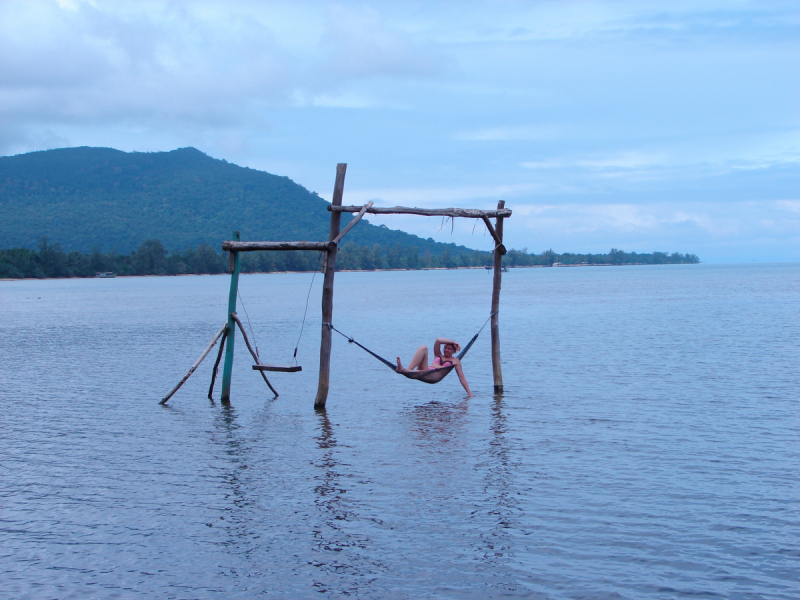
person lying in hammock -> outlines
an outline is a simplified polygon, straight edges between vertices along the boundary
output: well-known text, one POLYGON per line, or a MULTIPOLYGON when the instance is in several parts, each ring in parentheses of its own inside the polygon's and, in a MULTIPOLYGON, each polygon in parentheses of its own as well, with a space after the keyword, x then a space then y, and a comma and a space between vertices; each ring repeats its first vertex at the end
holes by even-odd
POLYGON ((434 353, 435 357, 432 365, 428 365, 428 348, 424 345, 420 346, 412 358, 408 368, 404 368, 399 357, 397 357, 397 372, 405 374, 419 373, 420 377, 413 377, 423 380, 428 383, 435 383, 442 380, 454 367, 458 375, 459 380, 469 396, 473 397, 463 372, 461 362, 454 354, 460 349, 460 345, 453 340, 442 338, 437 338, 434 344, 434 353))

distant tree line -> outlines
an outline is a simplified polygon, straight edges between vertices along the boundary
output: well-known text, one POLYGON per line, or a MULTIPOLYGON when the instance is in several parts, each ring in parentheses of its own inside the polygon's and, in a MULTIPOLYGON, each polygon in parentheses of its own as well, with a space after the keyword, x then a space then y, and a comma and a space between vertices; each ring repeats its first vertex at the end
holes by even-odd
MULTIPOLYGON (((19 248, 0 250, 0 278, 29 278, 92 277, 101 272, 112 272, 118 275, 154 275, 215 274, 229 272, 228 254, 220 252, 208 244, 169 253, 158 239, 146 240, 131 254, 101 253, 96 246, 87 254, 74 251, 66 253, 58 243, 51 243, 44 237, 39 241, 38 250, 19 248)), ((475 267, 492 265, 493 261, 492 253, 480 251, 452 255, 447 248, 439 255, 433 255, 428 248, 421 252, 415 247, 373 245, 369 247, 349 242, 341 247, 337 256, 337 270, 411 269, 475 267)), ((693 264, 699 262, 699 258, 693 254, 655 252, 650 254, 627 253, 613 248, 608 254, 557 254, 550 249, 537 255, 523 250, 509 250, 503 260, 505 266, 515 267, 587 264, 591 265, 608 264, 616 265, 633 264, 693 264)), ((245 273, 260 272, 311 271, 321 268, 319 252, 255 252, 241 253, 241 271, 245 273)))
POLYGON ((667 253, 660 252, 646 253, 626 252, 613 248, 606 254, 579 254, 569 253, 557 254, 551 249, 538 254, 529 254, 526 247, 521 250, 510 250, 503 258, 504 265, 511 267, 536 266, 552 266, 557 263, 565 265, 622 265, 645 264, 696 264, 701 261, 695 254, 667 253))

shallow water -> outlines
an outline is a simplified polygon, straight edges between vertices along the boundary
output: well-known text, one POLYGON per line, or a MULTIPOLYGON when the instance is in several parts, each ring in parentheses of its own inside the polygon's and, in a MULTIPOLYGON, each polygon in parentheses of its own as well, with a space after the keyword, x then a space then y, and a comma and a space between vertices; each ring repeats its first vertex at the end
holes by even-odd
MULTIPOLYGON (((505 395, 493 396, 488 327, 465 360, 465 372, 476 397, 467 399, 454 374, 435 387, 403 379, 336 334, 327 412, 312 411, 317 378, 320 278, 313 285, 307 325, 298 351, 303 373, 269 375, 281 395, 276 401, 255 372, 239 337, 230 410, 206 400, 213 353, 165 408, 157 402, 178 381, 225 320, 227 276, 0 282, 3 344, 0 348, 0 483, 0 596, 14 598, 306 598, 310 597, 415 598, 800 598, 797 469, 800 264, 745 266, 703 265, 608 268, 518 269, 504 275, 500 317, 505 395)), ((407 361, 417 346, 442 335, 466 342, 488 317, 491 279, 483 270, 336 274, 334 325, 390 359, 399 354, 407 361)), ((241 294, 264 362, 288 363, 300 330, 311 274, 242 275, 241 294)))

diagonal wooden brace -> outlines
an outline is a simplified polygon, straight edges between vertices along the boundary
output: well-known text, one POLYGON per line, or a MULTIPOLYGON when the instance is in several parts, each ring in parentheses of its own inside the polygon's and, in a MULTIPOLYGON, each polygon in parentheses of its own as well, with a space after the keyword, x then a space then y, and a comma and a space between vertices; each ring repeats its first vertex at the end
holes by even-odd
POLYGON ((373 207, 373 202, 369 201, 366 205, 364 205, 361 209, 348 225, 336 236, 332 243, 338 245, 339 242, 350 229, 356 225, 358 221, 362 218, 369 208, 373 207))
MULTIPOLYGON (((260 360, 258 356, 251 346, 251 345, 241 322, 235 313, 231 313, 231 317, 238 326, 244 338, 246 345, 252 356, 256 364, 260 364, 260 360)), ((276 399, 279 395, 278 393, 269 381, 263 371, 259 371, 272 392, 273 392, 276 399)))
POLYGON ((164 405, 178 390, 195 371, 205 358, 217 342, 220 337, 226 334, 227 324, 220 329, 206 348, 184 377, 180 381, 160 402, 159 404, 164 405))
POLYGON ((494 227, 487 216, 482 216, 482 220, 483 220, 487 228, 494 239, 496 243, 495 251, 499 251, 500 255, 505 255, 507 251, 501 240, 498 235, 494 227))

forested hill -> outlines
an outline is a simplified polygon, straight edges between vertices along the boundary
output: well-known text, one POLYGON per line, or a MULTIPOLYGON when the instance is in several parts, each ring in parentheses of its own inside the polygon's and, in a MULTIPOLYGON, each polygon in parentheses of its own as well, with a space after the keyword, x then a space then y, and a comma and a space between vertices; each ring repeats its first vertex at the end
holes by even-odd
MULTIPOLYGON (((43 236, 67 249, 86 252, 96 245, 100 251, 131 252, 146 240, 159 239, 168 250, 181 250, 206 243, 218 249, 222 240, 230 239, 232 230, 241 231, 241 240, 327 240, 329 233, 330 217, 326 201, 285 177, 243 167, 212 158, 193 148, 183 148, 169 152, 129 153, 107 148, 81 147, 43 151, 0 158, 0 248, 36 247, 43 236)), ((447 248, 453 256, 472 250, 452 244, 441 244, 402 232, 362 222, 348 234, 346 241, 362 246, 417 246, 419 251, 439 255, 447 248)), ((353 218, 345 213, 342 219, 342 228, 353 218)))

